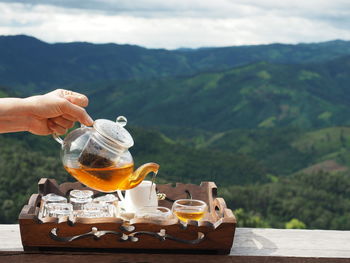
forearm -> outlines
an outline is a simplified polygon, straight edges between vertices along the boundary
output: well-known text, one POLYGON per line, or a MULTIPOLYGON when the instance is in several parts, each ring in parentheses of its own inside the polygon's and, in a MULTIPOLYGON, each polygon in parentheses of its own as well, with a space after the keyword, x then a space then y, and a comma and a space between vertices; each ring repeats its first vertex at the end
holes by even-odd
POLYGON ((0 98, 0 133, 26 131, 28 130, 29 122, 29 117, 28 112, 30 112, 30 105, 27 99, 15 98, 0 98))

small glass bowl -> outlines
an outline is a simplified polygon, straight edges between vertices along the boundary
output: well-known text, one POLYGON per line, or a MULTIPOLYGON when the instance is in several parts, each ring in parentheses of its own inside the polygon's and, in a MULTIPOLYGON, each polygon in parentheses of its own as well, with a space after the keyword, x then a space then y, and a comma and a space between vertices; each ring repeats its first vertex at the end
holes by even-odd
POLYGON ((42 197, 42 199, 46 204, 49 203, 67 203, 67 198, 56 194, 51 193, 49 194, 48 194, 42 197))
POLYGON ((56 194, 51 193, 42 197, 41 202, 41 212, 43 217, 47 216, 47 205, 50 203, 67 203, 67 198, 64 197, 56 194))
POLYGON ((89 190, 72 190, 70 193, 70 198, 83 199, 85 199, 92 198, 93 194, 93 191, 89 190))
POLYGON ((93 196, 93 192, 90 190, 72 190, 70 193, 70 199, 69 197, 70 202, 73 206, 73 209, 76 210, 82 210, 84 206, 85 205, 92 202, 93 201, 92 196, 93 196))
POLYGON ((68 203, 50 203, 46 205, 46 212, 49 217, 54 217, 58 218, 61 217, 70 216, 73 212, 73 208, 72 204, 68 203))
POLYGON ((111 194, 105 194, 107 195, 100 196, 93 199, 93 202, 96 203, 103 203, 114 204, 118 202, 118 198, 115 195, 111 194))
POLYGON ((92 218, 109 217, 113 217, 114 215, 114 210, 113 206, 105 203, 106 204, 94 203, 88 203, 84 205, 82 210, 78 211, 76 215, 77 217, 86 218, 92 218))
POLYGON ((119 213, 118 212, 119 208, 118 207, 118 199, 115 195, 111 194, 105 194, 107 195, 100 196, 93 199, 93 203, 101 204, 106 205, 110 205, 112 210, 113 210, 112 213, 114 216, 119 213))

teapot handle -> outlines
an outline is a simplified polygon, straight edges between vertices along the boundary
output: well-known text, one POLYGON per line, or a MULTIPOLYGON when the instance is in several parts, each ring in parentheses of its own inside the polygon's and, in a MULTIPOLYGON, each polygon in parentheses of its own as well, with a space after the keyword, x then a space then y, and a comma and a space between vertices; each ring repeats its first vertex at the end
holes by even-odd
POLYGON ((121 191, 119 190, 117 190, 117 194, 121 202, 123 202, 125 199, 121 191))
MULTIPOLYGON (((57 134, 53 133, 52 136, 54 139, 55 140, 60 144, 63 145, 63 139, 59 136, 57 134)), ((81 124, 81 128, 83 128, 88 127, 83 124, 81 124)))
POLYGON ((63 145, 63 139, 56 134, 54 133, 53 132, 52 136, 59 144, 63 145))

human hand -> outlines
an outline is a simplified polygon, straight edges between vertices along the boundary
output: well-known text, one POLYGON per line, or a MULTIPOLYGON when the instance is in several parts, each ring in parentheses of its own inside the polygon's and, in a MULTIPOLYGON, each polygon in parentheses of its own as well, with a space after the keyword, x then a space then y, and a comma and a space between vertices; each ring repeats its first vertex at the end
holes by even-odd
POLYGON ((65 134, 69 128, 73 127, 75 122, 77 121, 87 126, 91 126, 94 122, 84 109, 88 104, 88 99, 85 95, 70 91, 61 89, 56 90, 43 95, 35 96, 25 99, 30 109, 28 113, 29 118, 28 131, 37 135, 46 135, 54 133, 59 134, 65 134))

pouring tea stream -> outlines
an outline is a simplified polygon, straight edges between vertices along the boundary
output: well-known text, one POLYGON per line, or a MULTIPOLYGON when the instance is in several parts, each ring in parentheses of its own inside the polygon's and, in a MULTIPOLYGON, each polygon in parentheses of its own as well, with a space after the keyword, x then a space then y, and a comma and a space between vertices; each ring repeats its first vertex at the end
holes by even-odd
POLYGON ((72 131, 63 139, 56 135, 53 135, 54 139, 61 144, 61 157, 64 168, 77 180, 90 188, 103 192, 114 192, 118 190, 126 190, 131 189, 140 184, 149 173, 153 172, 153 181, 159 169, 159 165, 152 162, 144 164, 135 170, 133 158, 128 149, 134 145, 133 137, 130 134, 124 127, 127 123, 127 119, 120 115, 115 122, 104 119, 97 119, 91 128, 83 125, 79 128, 72 131))

